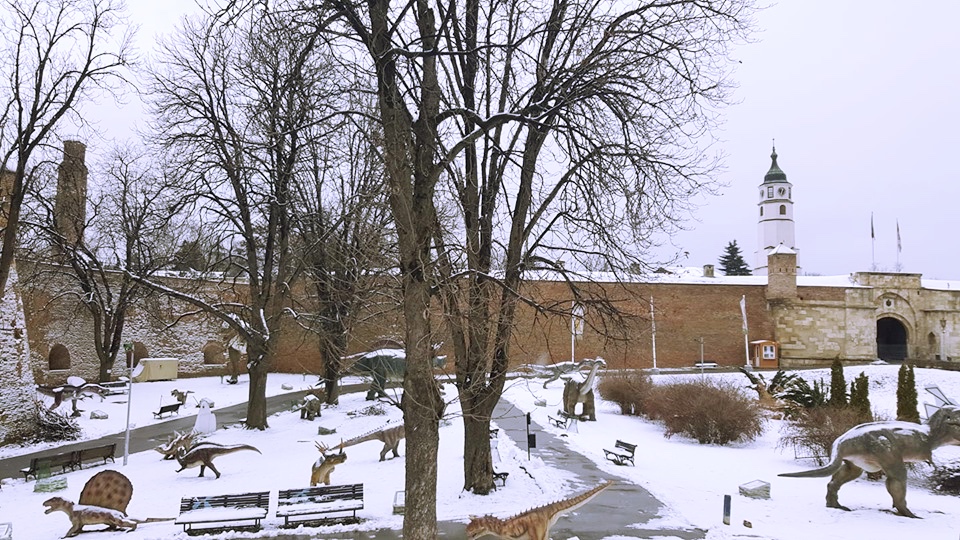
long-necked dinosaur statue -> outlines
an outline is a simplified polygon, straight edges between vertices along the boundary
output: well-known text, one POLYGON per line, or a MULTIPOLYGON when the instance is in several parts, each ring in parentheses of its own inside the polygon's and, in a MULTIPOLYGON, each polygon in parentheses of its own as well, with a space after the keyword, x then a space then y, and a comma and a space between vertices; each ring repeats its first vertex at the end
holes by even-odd
POLYGON ((561 515, 572 511, 584 505, 614 482, 608 481, 603 484, 570 498, 558 501, 526 511, 516 516, 504 520, 490 515, 479 517, 471 516, 471 520, 466 527, 466 535, 468 540, 474 540, 489 535, 505 540, 548 540, 550 528, 554 525, 561 515))
POLYGON ((838 501, 838 490, 846 483, 859 477, 863 471, 872 472, 884 471, 886 478, 886 487, 893 500, 893 505, 900 514, 907 517, 916 517, 908 508, 906 502, 906 486, 907 470, 904 462, 931 461, 933 449, 948 445, 960 445, 960 407, 946 406, 934 412, 925 426, 908 422, 892 421, 874 422, 859 425, 849 430, 835 440, 831 451, 832 461, 827 465, 818 469, 791 473, 781 473, 781 477, 821 477, 832 476, 827 488, 826 506, 846 510, 838 501))
POLYGON ((601 357, 594 360, 584 360, 581 364, 590 366, 591 368, 585 380, 579 383, 572 379, 566 380, 563 392, 563 400, 564 412, 571 416, 577 416, 575 411, 577 403, 583 403, 583 410, 580 416, 590 421, 596 421, 595 400, 593 392, 593 385, 597 372, 600 367, 607 367, 605 362, 601 357))
POLYGON ((36 391, 41 394, 53 398, 54 402, 49 408, 51 411, 57 408, 67 399, 71 400, 72 406, 72 416, 76 417, 80 416, 81 412, 77 406, 77 401, 88 396, 99 396, 102 401, 107 389, 95 383, 88 383, 77 377, 70 377, 70 383, 55 387, 38 385, 36 387, 36 391))
POLYGON ((393 457, 399 457, 398 447, 401 440, 405 438, 405 432, 403 423, 396 426, 381 428, 353 438, 343 441, 333 448, 342 450, 344 448, 365 442, 375 440, 382 441, 384 444, 380 454, 380 461, 384 461, 388 451, 393 451, 393 457))
POLYGON ((201 442, 194 445, 188 450, 181 449, 176 455, 176 458, 181 467, 176 472, 180 472, 188 468, 200 466, 200 472, 199 477, 204 477, 205 468, 210 468, 215 474, 217 479, 222 475, 213 464, 213 459, 220 456, 244 450, 251 450, 261 454, 259 450, 252 446, 244 444, 231 445, 227 446, 211 442, 201 442))

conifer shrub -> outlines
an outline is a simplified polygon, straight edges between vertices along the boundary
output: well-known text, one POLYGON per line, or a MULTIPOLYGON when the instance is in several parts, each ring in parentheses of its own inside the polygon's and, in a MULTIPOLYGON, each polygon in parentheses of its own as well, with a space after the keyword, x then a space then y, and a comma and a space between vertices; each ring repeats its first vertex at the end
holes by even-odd
POLYGON ((847 386, 845 381, 842 363, 839 359, 835 359, 831 367, 831 372, 830 395, 828 403, 831 407, 838 408, 845 407, 848 403, 846 391, 847 386))
POLYGON ((869 398, 869 378, 862 372, 851 384, 850 400, 849 407, 859 414, 859 423, 871 422, 873 418, 869 398))
POLYGON ((623 372, 601 376, 597 386, 600 397, 617 404, 620 408, 621 414, 643 416, 647 414, 644 405, 653 391, 654 385, 652 379, 647 373, 634 371, 635 372, 623 372))
POLYGON ((914 365, 902 364, 898 372, 897 401, 897 420, 920 423, 920 418, 918 410, 918 399, 914 375, 914 365))
POLYGON ((645 406, 648 416, 665 426, 665 437, 669 438, 678 434, 691 437, 701 444, 712 444, 725 445, 733 442, 753 440, 763 432, 763 413, 755 399, 744 394, 738 385, 728 381, 699 380, 670 383, 656 386, 645 406))

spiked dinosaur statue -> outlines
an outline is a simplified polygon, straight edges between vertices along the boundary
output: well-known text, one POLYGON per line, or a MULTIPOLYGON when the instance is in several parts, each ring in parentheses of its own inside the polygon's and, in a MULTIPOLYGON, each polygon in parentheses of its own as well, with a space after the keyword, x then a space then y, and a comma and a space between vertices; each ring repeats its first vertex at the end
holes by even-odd
POLYGON ((204 477, 205 468, 208 468, 214 472, 217 479, 222 475, 213 464, 213 460, 217 457, 243 450, 251 450, 261 454, 259 450, 252 446, 244 444, 232 445, 227 446, 211 442, 200 442, 185 450, 181 448, 177 453, 176 458, 181 467, 176 472, 180 472, 188 468, 200 466, 200 472, 199 477, 204 477))
POLYGON ((398 447, 401 440, 405 438, 404 424, 401 424, 396 426, 384 428, 369 432, 363 435, 343 441, 334 448, 342 451, 344 448, 365 442, 375 440, 382 441, 384 444, 380 454, 380 461, 384 461, 388 451, 393 451, 393 457, 399 457, 398 447))
POLYGON ((345 462, 347 458, 341 447, 339 453, 333 454, 328 453, 329 449, 325 446, 315 442, 315 446, 321 454, 321 457, 312 465, 311 478, 310 484, 312 488, 320 483, 327 485, 331 485, 331 474, 336 466, 345 462))
POLYGON ((585 381, 578 383, 571 379, 567 379, 564 386, 563 395, 563 400, 564 412, 570 416, 576 416, 576 405, 583 402, 583 412, 579 417, 584 417, 590 421, 596 421, 595 404, 595 400, 593 390, 593 385, 597 372, 600 367, 607 367, 605 362, 601 357, 594 360, 585 360, 581 363, 592 367, 585 381))
POLYGON ((186 450, 195 444, 195 439, 199 437, 199 433, 195 431, 187 432, 179 432, 175 431, 173 436, 165 443, 153 449, 162 454, 164 460, 174 460, 179 450, 186 450))
POLYGON ((831 452, 832 462, 820 469, 779 474, 783 477, 821 477, 832 476, 827 488, 826 507, 850 510, 838 502, 838 491, 844 484, 857 478, 865 470, 869 472, 883 471, 886 475, 886 487, 893 500, 893 505, 898 513, 906 517, 916 517, 905 504, 907 470, 904 462, 932 461, 932 450, 949 445, 960 445, 960 408, 953 406, 944 406, 931 415, 926 426, 900 421, 889 421, 866 423, 850 429, 834 441, 831 452))
POLYGON ((584 505, 613 483, 608 481, 590 490, 567 499, 558 501, 526 511, 518 515, 505 520, 489 515, 480 517, 472 516, 466 528, 466 536, 468 540, 474 540, 488 535, 505 540, 549 540, 549 531, 562 514, 571 512, 584 505))

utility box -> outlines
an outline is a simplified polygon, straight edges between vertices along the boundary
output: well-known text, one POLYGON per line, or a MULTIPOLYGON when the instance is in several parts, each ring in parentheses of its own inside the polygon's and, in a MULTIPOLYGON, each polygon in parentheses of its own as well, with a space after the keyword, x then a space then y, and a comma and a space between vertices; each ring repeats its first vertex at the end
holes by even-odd
POLYGON ((138 365, 133 374, 133 380, 136 382, 159 381, 164 380, 173 380, 177 379, 179 359, 175 358, 144 358, 139 361, 138 365))

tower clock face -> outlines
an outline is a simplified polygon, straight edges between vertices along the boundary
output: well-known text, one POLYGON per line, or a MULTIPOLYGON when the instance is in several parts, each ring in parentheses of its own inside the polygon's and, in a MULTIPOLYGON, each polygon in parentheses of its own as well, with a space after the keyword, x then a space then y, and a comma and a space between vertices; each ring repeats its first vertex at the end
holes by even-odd
POLYGON ((781 196, 785 195, 786 191, 787 190, 783 187, 780 187, 778 190, 778 194, 781 196))

